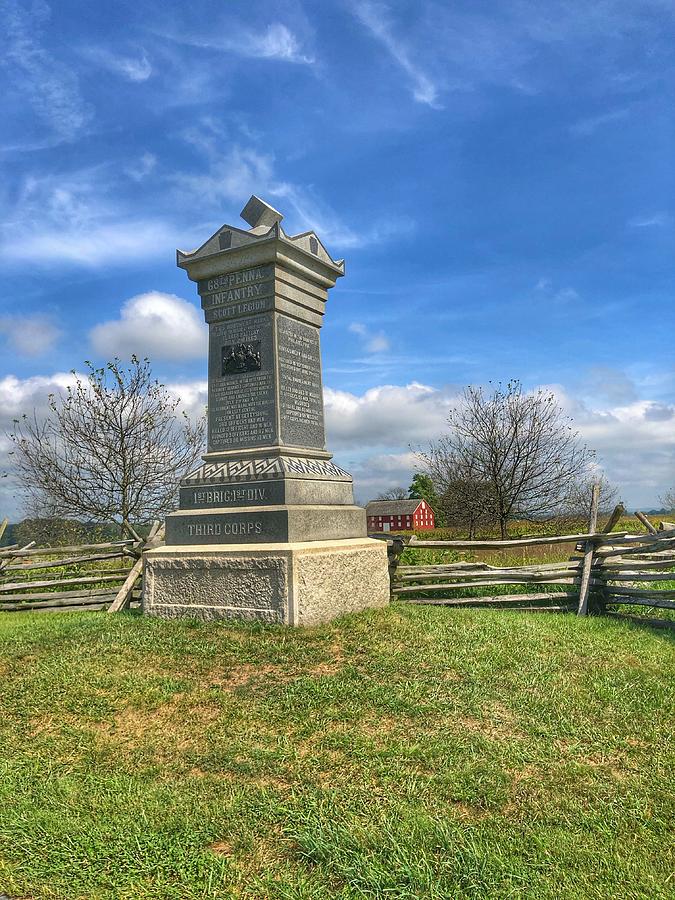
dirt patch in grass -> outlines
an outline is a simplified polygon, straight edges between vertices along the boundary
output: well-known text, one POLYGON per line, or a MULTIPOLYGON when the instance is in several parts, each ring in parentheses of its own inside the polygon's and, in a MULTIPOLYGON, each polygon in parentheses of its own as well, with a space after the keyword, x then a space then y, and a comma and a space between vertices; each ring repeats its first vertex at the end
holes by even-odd
POLYGON ((216 705, 191 702, 186 706, 186 695, 178 693, 167 702, 152 710, 128 706, 119 709, 110 720, 92 724, 88 728, 99 740, 125 753, 131 753, 139 747, 151 746, 158 760, 166 760, 178 753, 199 748, 205 742, 205 729, 222 715, 222 710, 216 705))
POLYGON ((512 771, 511 776, 512 780, 508 800, 501 810, 504 816, 517 818, 525 813, 528 807, 537 800, 543 789, 544 773, 539 767, 532 765, 526 765, 521 769, 512 771))
POLYGON ((225 671, 220 668, 213 668, 203 678, 203 683, 227 692, 235 692, 252 686, 286 684, 305 677, 328 677, 338 674, 344 666, 345 661, 344 650, 340 644, 334 644, 330 649, 332 658, 307 667, 294 669, 280 664, 243 664, 225 671))
POLYGON ((210 687, 220 689, 226 692, 233 692, 240 689, 269 680, 271 675, 275 675, 275 681, 280 683, 289 679, 283 667, 276 665, 261 665, 245 664, 234 668, 224 673, 219 669, 214 669, 207 674, 205 681, 210 687))
POLYGON ((232 855, 233 851, 233 846, 231 842, 225 841, 217 841, 209 845, 207 849, 216 854, 219 855, 228 857, 232 855))
POLYGON ((251 843, 242 844, 235 839, 220 839, 208 845, 207 849, 218 856, 236 860, 243 873, 250 877, 262 874, 271 866, 292 858, 297 847, 297 842, 287 836, 280 825, 274 824, 268 829, 264 835, 260 835, 251 843))
POLYGON ((517 719, 512 712, 499 703, 495 702, 485 711, 486 715, 481 719, 469 716, 458 717, 455 721, 459 727, 473 733, 477 733, 494 741, 506 741, 521 740, 526 736, 517 723, 517 719))
POLYGON ((488 815, 487 811, 479 807, 457 800, 452 800, 451 805, 452 810, 462 821, 479 821, 483 819, 488 815))

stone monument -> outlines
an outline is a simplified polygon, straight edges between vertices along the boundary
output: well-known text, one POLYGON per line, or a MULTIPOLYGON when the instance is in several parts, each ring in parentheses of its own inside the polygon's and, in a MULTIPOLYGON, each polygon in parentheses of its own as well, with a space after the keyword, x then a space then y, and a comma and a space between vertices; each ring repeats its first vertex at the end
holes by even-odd
POLYGON ((320 623, 343 613, 387 604, 389 596, 386 544, 366 537, 366 511, 354 504, 351 476, 333 462, 325 444, 319 331, 329 290, 344 273, 344 260, 333 260, 314 231, 288 236, 281 227, 282 214, 254 195, 240 214, 250 229, 225 225, 194 252, 177 252, 177 263, 197 285, 209 330, 208 379, 208 442, 202 465, 181 481, 179 509, 166 518, 166 547, 147 552, 143 612, 162 617, 235 618, 300 625, 320 623))

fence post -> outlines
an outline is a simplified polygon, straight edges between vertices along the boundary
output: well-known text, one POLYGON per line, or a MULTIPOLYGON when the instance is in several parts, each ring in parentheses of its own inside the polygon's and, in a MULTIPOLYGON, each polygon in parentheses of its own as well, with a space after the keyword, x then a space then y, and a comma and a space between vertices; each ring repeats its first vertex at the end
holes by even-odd
POLYGON ((390 590, 392 589, 397 567, 401 556, 405 548, 405 543, 402 537, 394 537, 391 542, 387 542, 388 566, 390 582, 390 590))
POLYGON ((108 609, 108 613, 116 613, 124 609, 131 600, 135 583, 143 576, 144 564, 144 552, 162 545, 164 538, 164 527, 159 520, 155 520, 145 541, 140 540, 139 544, 135 546, 139 555, 137 560, 115 598, 108 609))
POLYGON ((643 524, 649 533, 654 534, 658 534, 658 529, 654 527, 645 514, 640 511, 635 511, 635 515, 638 520, 643 524))
POLYGON ((602 529, 601 528, 602 533, 611 533, 614 527, 625 513, 625 508, 622 502, 616 505, 612 513, 602 529))
MULTIPOLYGON (((577 615, 582 616, 587 616, 591 573, 595 543, 592 540, 586 541, 584 554, 577 615)), ((593 484, 589 521, 588 534, 593 534, 597 532, 597 524, 599 501, 600 487, 599 483, 593 484)))

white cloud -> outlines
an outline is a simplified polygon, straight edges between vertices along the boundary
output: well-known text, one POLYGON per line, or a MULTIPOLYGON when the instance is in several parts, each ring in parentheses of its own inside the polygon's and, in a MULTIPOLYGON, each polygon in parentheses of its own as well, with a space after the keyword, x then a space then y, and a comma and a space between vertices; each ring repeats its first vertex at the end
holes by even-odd
POLYGON ((540 278, 534 288, 536 292, 542 295, 551 301, 561 303, 570 303, 580 299, 579 293, 573 288, 569 286, 561 287, 556 286, 550 278, 540 278))
POLYGON ((96 48, 88 48, 83 51, 85 56, 92 60, 101 67, 121 76, 132 82, 137 83, 145 82, 152 74, 153 68, 145 52, 141 51, 138 55, 130 56, 116 54, 105 48, 100 47, 96 48))
POLYGON ((273 60, 297 64, 310 65, 314 63, 314 57, 304 52, 300 40, 285 24, 277 22, 270 23, 264 31, 253 30, 235 26, 230 22, 221 30, 214 27, 209 34, 192 35, 186 32, 159 32, 162 36, 186 45, 229 52, 243 57, 273 60))
MULTIPOLYGON (((46 416, 49 410, 49 395, 64 393, 68 387, 74 385, 77 377, 86 383, 87 375, 58 372, 48 376, 35 376, 23 379, 10 374, 0 379, 0 516, 6 515, 15 521, 22 515, 20 495, 13 477, 12 443, 6 435, 13 430, 13 423, 24 415, 29 416, 35 415, 39 421, 46 416), (2 477, 6 472, 9 477, 2 477)), ((166 385, 168 391, 180 401, 179 410, 183 410, 194 420, 203 414, 206 404, 207 384, 204 380, 182 383, 170 383, 166 385)))
MULTIPOLYGON (((457 401, 459 389, 451 387, 440 389, 418 383, 404 385, 380 385, 360 394, 326 388, 324 392, 328 447, 336 452, 336 461, 353 472, 358 499, 363 503, 384 489, 396 485, 407 486, 417 464, 413 449, 436 437, 444 430, 448 411, 457 401)), ((589 446, 598 451, 600 464, 629 507, 656 506, 660 496, 675 483, 675 404, 650 400, 636 400, 616 403, 582 400, 560 386, 553 386, 557 401, 570 416, 589 446)), ((71 374, 57 373, 51 376, 37 377, 22 380, 10 375, 0 381, 0 471, 8 465, 8 444, 4 436, 15 418, 36 408, 45 411, 48 393, 62 390, 74 380, 71 374)), ((166 385, 190 416, 201 415, 206 402, 207 386, 205 381, 197 380, 166 385)), ((12 509, 6 478, 0 481, 0 508, 12 509)))
MULTIPOLYGON (((383 385, 357 395, 328 388, 324 391, 328 445, 345 455, 356 454, 356 461, 352 466, 359 483, 367 485, 369 494, 404 481, 404 473, 412 474, 415 467, 409 448, 423 445, 444 431, 448 411, 458 398, 458 390, 450 388, 440 390, 416 382, 405 386, 383 385), (369 456, 367 450, 382 450, 369 456)), ((583 440, 598 453, 598 461, 611 481, 617 485, 624 501, 630 506, 655 506, 660 496, 675 482, 675 404, 646 400, 612 403, 611 399, 598 396, 594 402, 580 400, 560 386, 543 386, 553 390, 560 405, 572 418, 583 440)))
POLYGON ((182 360, 205 357, 207 346, 207 329, 198 310, 190 303, 174 295, 151 291, 131 298, 122 305, 119 319, 102 323, 94 327, 90 334, 92 345, 98 353, 109 358, 116 356, 124 358, 134 354, 154 360, 182 360))
POLYGON ((672 215, 665 211, 661 211, 649 215, 637 216, 628 221, 628 227, 639 228, 666 227, 672 225, 674 220, 672 215))
POLYGON ((647 400, 640 400, 606 408, 593 408, 578 404, 572 404, 575 422, 585 441, 598 452, 600 461, 611 481, 618 485, 623 499, 630 505, 655 505, 658 499, 675 480, 675 405, 647 400))
POLYGON ((56 373, 50 376, 35 376, 24 379, 11 375, 0 378, 0 476, 8 473, 9 477, 0 477, 0 514, 15 518, 19 515, 20 505, 16 493, 16 486, 12 478, 12 443, 6 435, 13 430, 13 423, 24 415, 31 416, 34 412, 40 420, 48 411, 49 395, 62 392, 75 381, 73 373, 56 373))
POLYGON ((4 335, 8 344, 14 351, 23 356, 41 356, 52 348, 62 333, 61 329, 56 325, 50 316, 43 314, 36 314, 31 316, 8 316, 0 317, 0 335, 4 335))
POLYGON ((93 266, 114 262, 118 264, 163 254, 168 257, 172 248, 184 242, 185 233, 159 219, 143 217, 126 209, 114 195, 113 190, 117 183, 102 166, 66 173, 25 177, 13 207, 4 210, 0 227, 0 257, 9 265, 28 262, 50 266, 65 264, 93 266))
POLYGON ((598 130, 614 123, 622 121, 630 115, 630 108, 623 108, 621 109, 613 110, 590 117, 579 120, 570 126, 570 133, 576 137, 585 137, 590 136, 598 130))
POLYGON ((583 385, 584 395, 607 401, 612 405, 619 405, 637 400, 636 386, 632 380, 627 374, 619 369, 609 366, 598 365, 590 367, 584 378, 583 385))
POLYGON ((329 247, 341 250, 379 243, 403 233, 409 233, 415 226, 409 218, 398 216, 370 223, 362 230, 356 231, 343 223, 339 215, 310 188, 279 179, 276 173, 274 155, 231 141, 220 123, 207 116, 196 127, 184 131, 183 138, 198 151, 208 164, 208 168, 198 174, 180 173, 173 176, 174 183, 192 199, 197 195, 216 209, 222 209, 223 201, 239 204, 252 193, 264 196, 278 208, 285 200, 287 205, 285 211, 292 225, 296 224, 298 230, 314 230, 329 247), (229 146, 223 153, 222 146, 229 146))
POLYGON ((91 117, 91 110, 81 97, 78 79, 74 71, 45 49, 40 42, 41 27, 50 19, 51 11, 46 3, 34 3, 29 10, 24 9, 14 0, 9 0, 3 6, 3 20, 5 39, 3 49, 19 91, 40 119, 52 132, 54 141, 70 141, 81 132, 91 117))
POLYGON ((409 488, 414 472, 420 470, 419 462, 416 456, 412 451, 398 453, 386 453, 369 456, 356 464, 351 470, 355 483, 355 493, 358 502, 364 505, 388 489, 395 487, 409 488))
POLYGON ((127 166, 125 170, 126 174, 136 182, 142 182, 148 175, 154 171, 157 163, 157 159, 155 155, 145 151, 138 160, 138 161, 127 166))
POLYGON ((373 333, 362 323, 358 322, 354 322, 349 325, 349 330, 360 337, 365 351, 374 354, 385 352, 390 349, 390 341, 383 331, 373 333))
POLYGON ((369 0, 365 0, 354 5, 354 11, 357 18, 384 47, 409 77, 412 85, 413 96, 416 101, 436 109, 442 108, 438 102, 438 86, 414 61, 414 54, 403 42, 394 35, 393 30, 389 17, 389 9, 385 4, 369 0))
POLYGON ((368 447, 399 447, 424 441, 437 434, 443 429, 449 407, 456 395, 456 390, 439 390, 414 382, 405 386, 381 385, 370 389, 360 396, 349 392, 325 388, 324 393, 326 424, 329 446, 353 449, 368 447))
POLYGON ((180 401, 180 409, 185 412, 193 422, 204 414, 207 405, 208 389, 208 382, 204 380, 202 381, 178 382, 167 383, 165 388, 180 401))

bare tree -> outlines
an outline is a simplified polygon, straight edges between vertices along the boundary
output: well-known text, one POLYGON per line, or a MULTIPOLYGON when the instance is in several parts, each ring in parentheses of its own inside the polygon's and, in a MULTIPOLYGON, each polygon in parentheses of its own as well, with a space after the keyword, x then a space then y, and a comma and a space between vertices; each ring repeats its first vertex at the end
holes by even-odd
POLYGON ((586 524, 590 516, 593 485, 597 482, 600 486, 600 492, 598 513, 602 517, 609 516, 617 503, 618 493, 617 487, 610 483, 603 473, 596 469, 571 481, 568 494, 560 511, 561 517, 571 520, 581 520, 586 524))
MULTIPOLYGON (((432 476, 441 495, 451 485, 466 486, 463 503, 474 506, 476 514, 490 517, 499 524, 502 538, 507 537, 507 522, 517 518, 535 519, 556 513, 566 506, 573 484, 589 475, 595 455, 583 444, 551 392, 541 390, 525 394, 519 381, 512 381, 504 388, 500 385, 487 395, 482 388, 469 387, 465 389, 457 406, 449 412, 448 431, 419 454, 423 466, 432 476)), ((461 497, 456 495, 454 503, 462 502, 461 497)))
POLYGON ((675 487, 664 494, 660 499, 662 504, 664 508, 670 512, 675 512, 675 487))
POLYGON ((193 466, 202 448, 205 426, 204 416, 195 425, 184 415, 175 415, 179 402, 152 376, 149 361, 133 357, 127 368, 117 359, 98 369, 88 362, 89 372, 85 381, 74 372, 75 382, 63 395, 49 395, 49 414, 42 420, 34 413, 15 422, 15 429, 9 436, 14 445, 15 473, 29 507, 42 510, 42 516, 65 516, 96 522, 114 522, 134 535, 133 522, 139 523, 164 514, 174 506, 180 477, 193 466))
POLYGON ((380 493, 376 499, 379 500, 394 500, 409 499, 409 492, 401 487, 394 487, 384 492, 380 493))

